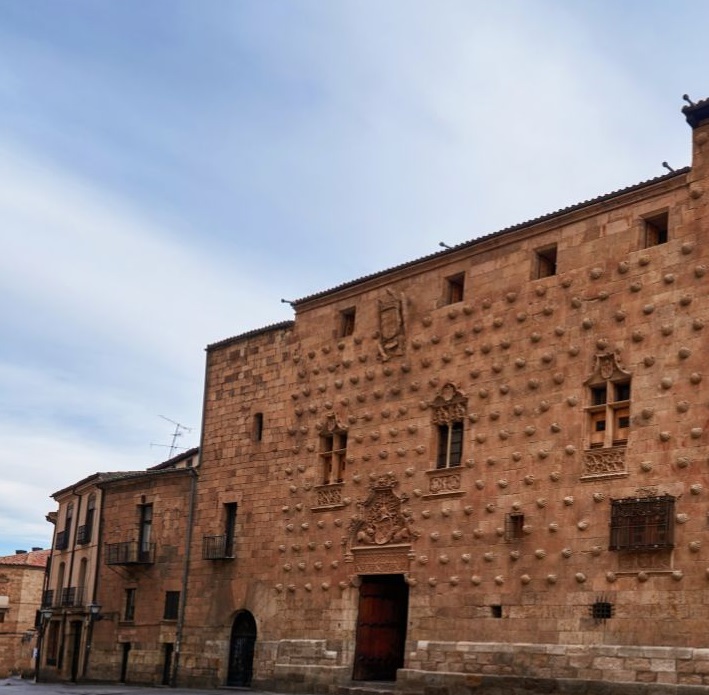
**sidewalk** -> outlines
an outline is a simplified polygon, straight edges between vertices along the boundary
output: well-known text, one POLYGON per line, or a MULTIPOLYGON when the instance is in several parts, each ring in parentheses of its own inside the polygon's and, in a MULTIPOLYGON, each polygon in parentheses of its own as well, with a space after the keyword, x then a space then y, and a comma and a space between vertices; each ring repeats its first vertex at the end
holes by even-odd
MULTIPOLYGON (((219 690, 203 690, 179 688, 155 687, 121 684, 97 684, 44 682, 36 683, 30 680, 13 677, 0 680, 0 695, 154 695, 159 690, 164 690, 166 695, 214 695, 220 692, 219 690)), ((256 695, 277 695, 279 694, 238 688, 239 692, 245 695, 252 693, 256 695)))

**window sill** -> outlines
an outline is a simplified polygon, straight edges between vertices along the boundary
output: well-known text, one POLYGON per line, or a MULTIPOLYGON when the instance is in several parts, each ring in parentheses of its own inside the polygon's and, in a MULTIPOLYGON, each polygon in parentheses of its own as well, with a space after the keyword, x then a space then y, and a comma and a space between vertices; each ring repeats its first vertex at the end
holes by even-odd
POLYGON ((428 481, 428 491, 422 495, 423 499, 450 497, 457 497, 465 495, 465 490, 461 489, 462 478, 461 474, 462 468, 459 466, 454 467, 435 469, 425 471, 428 481))

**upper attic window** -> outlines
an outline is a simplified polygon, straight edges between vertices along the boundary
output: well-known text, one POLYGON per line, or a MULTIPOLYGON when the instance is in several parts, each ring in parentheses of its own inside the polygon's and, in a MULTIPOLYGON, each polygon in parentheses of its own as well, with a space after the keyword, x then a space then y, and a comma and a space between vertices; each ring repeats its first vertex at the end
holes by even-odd
POLYGON ((465 280, 465 273, 460 273, 446 278, 445 293, 444 300, 445 304, 453 304, 462 301, 463 299, 465 280))
POLYGON ((642 219, 644 226, 644 247, 648 248, 662 244, 667 243, 668 239, 669 219, 669 213, 666 211, 642 219))
POLYGON ((356 311, 354 307, 350 307, 340 312, 339 337, 345 337, 353 335, 355 326, 355 321, 356 311))
POLYGON ((557 275, 557 245, 553 244, 535 250, 534 268, 533 279, 540 279, 557 275))

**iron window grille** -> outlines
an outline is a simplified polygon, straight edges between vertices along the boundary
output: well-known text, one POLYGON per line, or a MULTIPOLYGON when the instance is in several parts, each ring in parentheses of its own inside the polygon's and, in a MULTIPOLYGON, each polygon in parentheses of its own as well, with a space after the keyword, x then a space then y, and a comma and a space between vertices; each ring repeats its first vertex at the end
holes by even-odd
POLYGON ((650 550, 674 548, 674 510, 675 498, 669 495, 660 497, 612 499, 611 514, 611 530, 609 550, 650 550))
POLYGON ((68 530, 64 530, 57 533, 55 541, 55 549, 60 551, 68 549, 68 530))

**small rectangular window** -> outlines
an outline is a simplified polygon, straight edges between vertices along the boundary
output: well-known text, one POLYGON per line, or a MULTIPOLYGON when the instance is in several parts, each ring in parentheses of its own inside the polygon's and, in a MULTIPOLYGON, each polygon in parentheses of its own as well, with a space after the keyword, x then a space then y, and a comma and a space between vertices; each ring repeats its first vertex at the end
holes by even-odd
POLYGON ((180 591, 165 591, 165 599, 163 619, 166 620, 177 620, 179 611, 180 591))
POLYGON ((500 605, 492 605, 490 606, 491 610, 491 616, 494 618, 498 619, 502 618, 502 606, 500 605))
POLYGON ((533 279, 540 279, 557 275, 557 244, 552 245, 535 250, 535 258, 533 279))
POLYGON ((345 337, 353 335, 355 327, 355 323, 356 311, 354 307, 351 307, 340 312, 340 318, 339 337, 345 337))
POLYGON ((234 547, 236 526, 237 504, 236 502, 224 503, 225 515, 225 538, 224 557, 234 557, 234 547))
POLYGON ((644 219, 645 243, 645 248, 648 248, 666 243, 668 241, 669 217, 669 213, 666 211, 644 219))
POLYGON ((524 537, 524 515, 520 513, 507 514, 505 521, 505 540, 508 541, 518 540, 524 537))
POLYGON ((591 405, 595 406, 600 405, 605 405, 607 402, 607 389, 605 385, 601 386, 591 387, 591 405))
POLYGON ((613 606, 610 602, 602 601, 595 601, 590 608, 590 612, 593 619, 599 622, 602 622, 613 617, 613 606))
POLYGON ((136 588, 125 589, 124 600, 123 620, 128 621, 133 621, 135 616, 135 608, 136 588))
POLYGON ((465 273, 460 273, 453 276, 446 278, 445 296, 444 298, 445 304, 452 304, 463 301, 465 280, 465 273))
POLYGON ((254 415, 253 419, 252 432, 252 438, 254 442, 258 442, 262 441, 263 433, 263 426, 264 422, 263 417, 263 413, 258 412, 254 415))
POLYGON ((615 390, 615 401, 630 401, 630 381, 625 383, 618 383, 614 384, 615 390))

